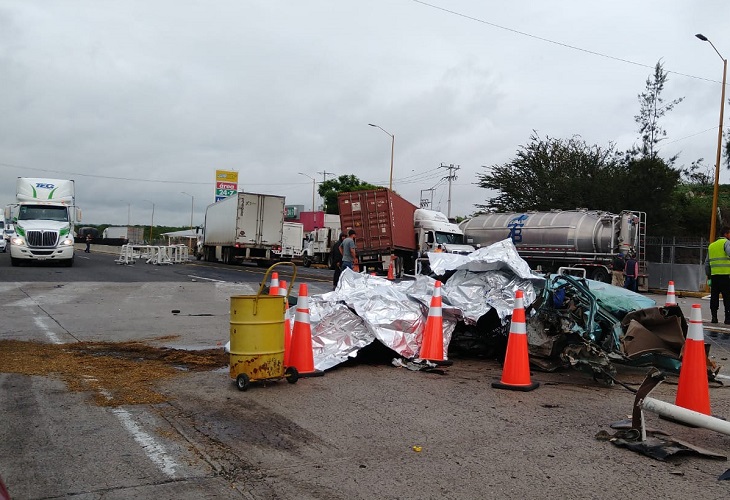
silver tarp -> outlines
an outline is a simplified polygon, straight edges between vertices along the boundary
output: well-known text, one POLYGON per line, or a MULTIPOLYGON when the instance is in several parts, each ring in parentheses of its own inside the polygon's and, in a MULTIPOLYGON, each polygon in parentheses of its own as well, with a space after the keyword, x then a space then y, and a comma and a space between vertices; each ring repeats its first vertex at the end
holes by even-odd
MULTIPOLYGON (((315 368, 321 370, 330 368, 356 355, 358 350, 377 339, 404 358, 417 358, 436 280, 426 276, 417 276, 415 280, 396 283, 381 277, 355 273, 347 268, 341 276, 336 291, 310 297, 310 321, 312 330, 315 368)), ((494 308, 502 320, 511 315, 516 289, 522 289, 525 294, 525 305, 532 303, 536 296, 532 281, 543 279, 532 274, 527 264, 519 256, 509 239, 478 250, 467 256, 441 253, 429 253, 430 267, 442 274, 447 271, 457 270, 442 288, 442 305, 444 336, 444 358, 457 321, 475 323, 479 317, 494 308)))

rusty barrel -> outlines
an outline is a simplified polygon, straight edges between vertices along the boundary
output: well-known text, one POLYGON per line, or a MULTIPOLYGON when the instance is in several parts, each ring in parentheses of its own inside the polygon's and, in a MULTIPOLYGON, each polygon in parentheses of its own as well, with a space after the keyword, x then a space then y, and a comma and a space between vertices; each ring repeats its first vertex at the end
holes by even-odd
POLYGON ((230 377, 235 379, 242 374, 247 375, 251 381, 283 377, 285 368, 284 363, 284 296, 259 295, 248 296, 231 296, 230 301, 230 377))

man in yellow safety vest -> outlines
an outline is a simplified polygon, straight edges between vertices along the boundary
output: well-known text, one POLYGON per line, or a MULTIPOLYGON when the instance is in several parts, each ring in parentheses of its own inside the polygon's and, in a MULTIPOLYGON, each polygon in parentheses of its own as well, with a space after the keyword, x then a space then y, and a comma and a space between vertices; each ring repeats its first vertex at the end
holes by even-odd
POLYGON ((722 236, 708 246, 708 251, 707 258, 705 262, 705 270, 711 290, 710 304, 711 318, 711 323, 718 323, 717 313, 719 308, 719 297, 722 293, 725 316, 724 319, 724 324, 730 324, 730 227, 722 226, 720 234, 722 236))

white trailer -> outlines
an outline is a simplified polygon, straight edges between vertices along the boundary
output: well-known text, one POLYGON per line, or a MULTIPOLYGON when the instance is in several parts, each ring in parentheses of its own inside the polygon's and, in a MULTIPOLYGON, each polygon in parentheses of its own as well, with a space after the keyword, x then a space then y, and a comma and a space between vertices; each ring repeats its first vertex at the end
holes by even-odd
POLYGON ((74 242, 75 224, 81 220, 81 211, 75 205, 75 185, 73 180, 30 178, 18 177, 16 185, 16 195, 17 203, 6 207, 5 218, 13 221, 14 233, 10 239, 11 264, 16 267, 23 261, 38 261, 47 260, 58 261, 68 266, 72 266, 74 261, 74 242))
POLYGON ((281 196, 240 192, 207 207, 206 211, 202 247, 202 253, 205 261, 221 261, 229 265, 243 261, 251 261, 263 266, 276 258, 274 251, 282 248, 283 229, 285 206, 285 198, 281 196))
POLYGON ((303 248, 304 234, 303 224, 294 222, 283 222, 282 243, 281 248, 273 251, 276 256, 281 260, 285 260, 290 261, 301 257, 303 248))

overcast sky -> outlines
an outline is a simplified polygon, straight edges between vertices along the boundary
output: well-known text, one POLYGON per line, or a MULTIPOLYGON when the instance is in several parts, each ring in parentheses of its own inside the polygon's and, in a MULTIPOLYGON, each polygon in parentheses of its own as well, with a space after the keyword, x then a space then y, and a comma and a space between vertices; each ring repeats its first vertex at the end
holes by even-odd
MULTIPOLYGON (((131 224, 149 224, 155 202, 155 225, 188 226, 194 203, 194 224, 203 224, 205 207, 213 202, 215 169, 238 170, 240 190, 286 196, 286 204, 312 205, 312 181, 350 173, 369 183, 388 186, 392 138, 369 122, 395 136, 393 189, 416 205, 422 195, 446 214, 450 205, 444 164, 460 166, 451 188, 451 216, 468 216, 493 193, 474 186, 482 167, 509 162, 535 129, 541 136, 567 138, 577 133, 590 143, 627 149, 637 141, 638 96, 660 58, 670 73, 663 98, 686 98, 661 122, 669 136, 659 149, 665 158, 681 151, 680 165, 703 157, 707 166, 714 169, 723 62, 711 45, 693 36, 704 33, 724 56, 730 56, 730 3, 726 0, 657 0, 596 2, 567 0, 492 2, 472 0, 287 0, 192 1, 188 0, 102 1, 0 0, 0 204, 13 202, 16 177, 74 178, 84 223, 131 224)), ((721 183, 730 178, 723 167, 721 183)))

